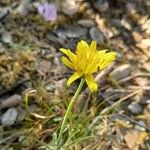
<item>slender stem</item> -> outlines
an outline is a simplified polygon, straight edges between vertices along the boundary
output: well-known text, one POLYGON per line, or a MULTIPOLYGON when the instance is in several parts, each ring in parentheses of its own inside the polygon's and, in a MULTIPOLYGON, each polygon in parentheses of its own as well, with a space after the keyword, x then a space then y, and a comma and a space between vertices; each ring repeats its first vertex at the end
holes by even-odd
POLYGON ((79 94, 84 84, 85 80, 82 78, 78 87, 78 88, 75 93, 70 102, 64 117, 63 120, 63 122, 62 122, 59 134, 58 139, 59 144, 61 139, 62 139, 62 135, 65 127, 66 122, 68 118, 68 116, 72 109, 73 105, 79 94))

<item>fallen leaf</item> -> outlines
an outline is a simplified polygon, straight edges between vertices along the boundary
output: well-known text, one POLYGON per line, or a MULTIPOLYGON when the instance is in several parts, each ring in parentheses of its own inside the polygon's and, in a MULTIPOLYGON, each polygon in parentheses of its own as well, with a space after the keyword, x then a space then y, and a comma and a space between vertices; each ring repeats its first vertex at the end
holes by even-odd
POLYGON ((139 136, 137 132, 129 131, 128 130, 124 138, 126 143, 129 149, 130 148, 132 150, 138 150, 139 144, 138 146, 137 141, 139 137, 139 136))

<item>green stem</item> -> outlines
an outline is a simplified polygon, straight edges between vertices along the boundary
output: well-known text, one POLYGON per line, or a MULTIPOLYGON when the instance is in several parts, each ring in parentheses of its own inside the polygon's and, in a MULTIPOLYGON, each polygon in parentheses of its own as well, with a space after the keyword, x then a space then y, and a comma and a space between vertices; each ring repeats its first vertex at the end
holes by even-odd
POLYGON ((63 122, 62 122, 59 134, 58 139, 58 143, 62 143, 59 141, 62 139, 62 135, 65 127, 66 122, 68 118, 68 116, 72 109, 73 105, 79 94, 80 93, 85 81, 83 78, 82 78, 79 85, 77 90, 71 100, 68 107, 64 117, 63 120, 63 122))

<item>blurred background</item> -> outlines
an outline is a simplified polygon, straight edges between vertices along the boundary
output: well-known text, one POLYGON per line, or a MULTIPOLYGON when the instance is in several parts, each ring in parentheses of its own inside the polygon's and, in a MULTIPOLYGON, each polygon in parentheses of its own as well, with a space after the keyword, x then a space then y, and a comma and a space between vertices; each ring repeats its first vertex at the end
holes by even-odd
POLYGON ((50 0, 1 0, 0 3, 0 132, 0 149, 5 150, 42 149, 46 149, 45 145, 52 145, 54 138, 54 134, 60 126, 63 117, 70 99, 77 87, 79 82, 74 83, 70 88, 66 88, 66 82, 68 78, 73 72, 63 65, 60 59, 62 54, 60 53, 59 48, 69 48, 73 53, 76 49, 76 44, 81 40, 86 40, 89 44, 93 40, 97 40, 98 50, 107 49, 110 51, 116 51, 117 55, 117 60, 105 70, 95 75, 99 88, 97 93, 91 94, 85 86, 83 91, 74 106, 74 114, 67 129, 68 134, 64 135, 64 149, 73 150, 138 150, 146 150, 150 149, 150 0, 50 0))

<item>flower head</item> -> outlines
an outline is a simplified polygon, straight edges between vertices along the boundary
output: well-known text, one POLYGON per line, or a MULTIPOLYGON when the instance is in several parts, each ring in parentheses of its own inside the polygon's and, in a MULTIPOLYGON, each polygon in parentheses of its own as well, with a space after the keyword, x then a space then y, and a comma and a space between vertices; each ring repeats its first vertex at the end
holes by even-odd
POLYGON ((43 16, 43 18, 47 21, 55 21, 57 18, 57 10, 55 5, 54 4, 44 3, 45 4, 40 4, 38 7, 38 11, 41 16, 43 16))
POLYGON ((70 68, 76 72, 69 78, 67 82, 67 86, 68 86, 77 79, 83 76, 84 77, 89 88, 91 92, 93 92, 97 91, 98 87, 92 75, 94 73, 105 68, 114 61, 116 57, 116 53, 114 52, 107 52, 107 50, 103 50, 97 51, 96 48, 97 46, 96 41, 92 41, 90 45, 88 45, 85 41, 81 40, 77 45, 77 49, 75 53, 76 54, 72 53, 70 49, 66 49, 62 48, 59 50, 69 57, 67 58, 63 56, 62 59, 63 63, 70 68))

